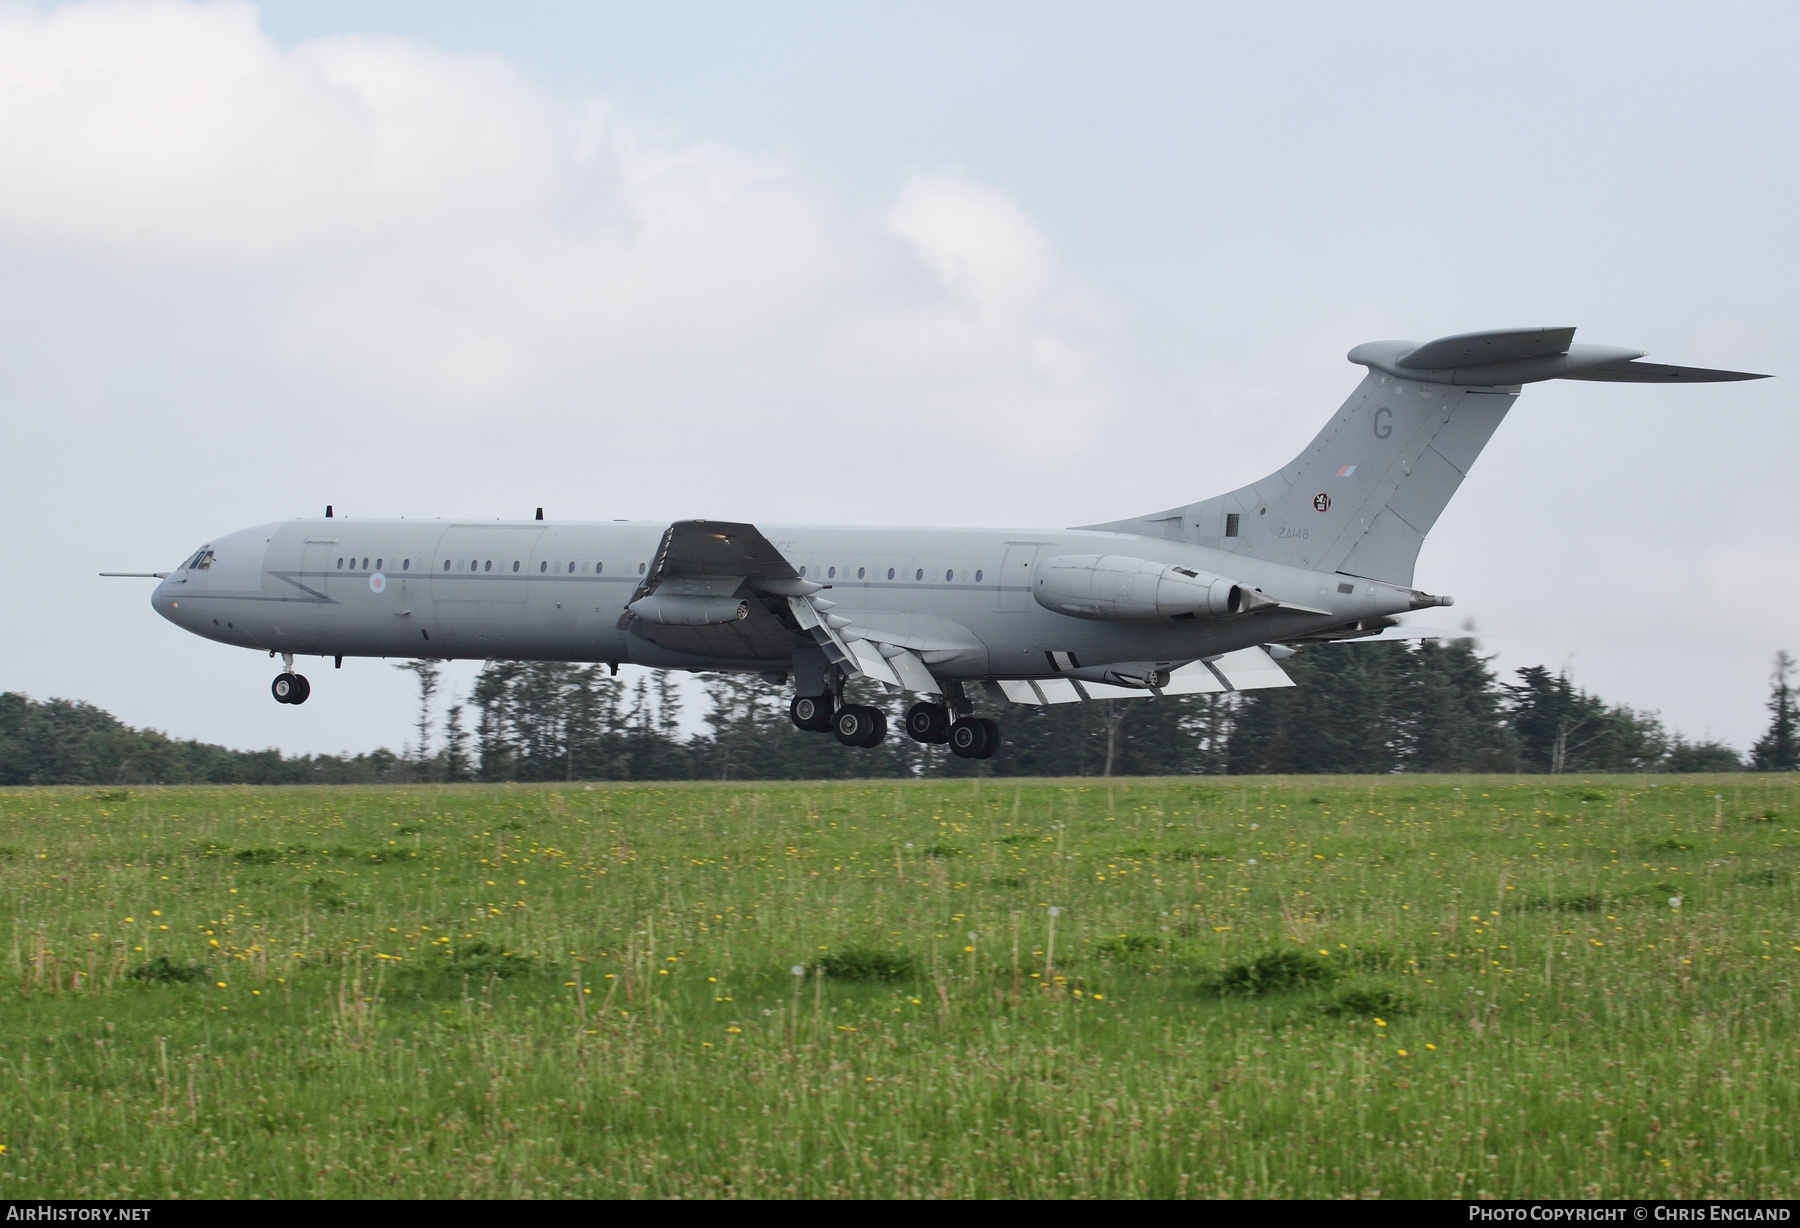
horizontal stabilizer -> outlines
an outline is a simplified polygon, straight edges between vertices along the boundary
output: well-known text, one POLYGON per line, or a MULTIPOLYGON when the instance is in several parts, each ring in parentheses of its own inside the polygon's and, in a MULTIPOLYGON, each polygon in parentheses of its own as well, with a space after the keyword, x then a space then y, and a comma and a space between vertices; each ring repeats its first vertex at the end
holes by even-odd
POLYGON ((1728 382, 1771 378, 1767 375, 1734 371, 1674 366, 1635 361, 1610 364, 1566 375, 1562 378, 1602 382, 1659 383, 1679 382, 1690 383, 1728 382))
POLYGON ((1347 355, 1350 361, 1398 378, 1456 387, 1500 388, 1560 378, 1608 382, 1669 383, 1715 382, 1767 378, 1758 374, 1641 363, 1645 351, 1573 342, 1574 327, 1493 330, 1455 335, 1420 344, 1408 341, 1369 342, 1356 347, 1347 355))

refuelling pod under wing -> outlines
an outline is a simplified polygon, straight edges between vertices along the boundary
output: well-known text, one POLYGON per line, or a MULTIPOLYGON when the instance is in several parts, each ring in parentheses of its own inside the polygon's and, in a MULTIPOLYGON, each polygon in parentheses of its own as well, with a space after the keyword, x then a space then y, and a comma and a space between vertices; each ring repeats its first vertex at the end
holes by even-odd
POLYGON ((705 595, 682 595, 657 592, 634 601, 628 608, 635 617, 653 625, 698 627, 731 623, 746 619, 749 614, 748 602, 740 598, 705 595))
POLYGON ((1279 602, 1254 589, 1225 578, 1177 565, 1123 555, 1062 555, 1044 560, 1036 569, 1032 591, 1039 605, 1062 614, 1092 620, 1141 622, 1229 617, 1277 606, 1279 602))

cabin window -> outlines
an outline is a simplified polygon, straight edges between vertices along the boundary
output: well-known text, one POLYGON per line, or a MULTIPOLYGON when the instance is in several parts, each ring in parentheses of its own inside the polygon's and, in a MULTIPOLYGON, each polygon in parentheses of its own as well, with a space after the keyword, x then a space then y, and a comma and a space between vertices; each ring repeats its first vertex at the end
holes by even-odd
POLYGON ((807 567, 803 564, 799 569, 799 574, 801 578, 805 578, 807 573, 807 567))
POLYGON ((948 569, 945 574, 946 583, 954 580, 954 573, 953 569, 948 569))
POLYGON ((896 573, 895 569, 890 567, 887 571, 887 579, 891 581, 895 578, 896 573))
POLYGON ((857 569, 857 578, 860 580, 865 577, 865 569, 860 567, 857 569))
POLYGON ((922 568, 916 570, 915 577, 915 581, 921 581, 924 573, 922 568))
POLYGON ((1225 537, 1237 537, 1239 533, 1240 513, 1228 513, 1226 516, 1225 537))
POLYGON ((336 561, 336 565, 337 569, 342 569, 344 565, 344 559, 340 556, 336 561))
POLYGON ((377 557, 376 561, 375 566, 377 570, 381 570, 383 566, 383 559, 377 557))
POLYGON ((369 559, 365 556, 362 560, 362 569, 368 569, 369 565, 369 559))
POLYGON ((978 584, 983 580, 983 570, 978 569, 975 574, 975 580, 978 584))
POLYGON ((447 572, 451 570, 452 563, 450 559, 446 559, 443 564, 443 570, 447 572))
POLYGON ((601 574, 603 567, 603 562, 596 562, 594 566, 594 574, 601 574))
POLYGON ((410 559, 404 559, 403 562, 403 571, 410 570, 410 559))
POLYGON ((828 578, 835 578, 836 568, 833 566, 828 569, 828 578))
POLYGON ((572 560, 567 567, 568 574, 574 574, 576 569, 576 565, 572 560))
POLYGON ((547 572, 548 563, 545 561, 540 563, 540 573, 544 573, 547 572))
POLYGON ((519 572, 521 567, 521 561, 515 560, 512 566, 512 571, 515 573, 519 572))
POLYGON ((491 560, 487 560, 483 569, 483 570, 487 572, 491 572, 492 562, 491 560))
POLYGON ((643 575, 646 569, 646 564, 640 562, 638 569, 638 574, 643 575))

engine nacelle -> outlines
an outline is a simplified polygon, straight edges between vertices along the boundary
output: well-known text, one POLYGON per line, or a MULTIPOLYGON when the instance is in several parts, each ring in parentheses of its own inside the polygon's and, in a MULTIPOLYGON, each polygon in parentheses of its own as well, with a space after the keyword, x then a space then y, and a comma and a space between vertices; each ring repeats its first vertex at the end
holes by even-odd
POLYGON ((1228 617, 1276 606, 1280 603, 1254 589, 1225 578, 1178 565, 1119 555, 1070 555, 1050 557, 1038 566, 1032 586, 1037 603, 1058 613, 1095 620, 1143 622, 1228 617))
POLYGON ((724 624, 745 619, 749 613, 748 601, 739 598, 698 595, 660 594, 652 593, 629 606, 632 614, 648 623, 669 626, 702 626, 724 624))

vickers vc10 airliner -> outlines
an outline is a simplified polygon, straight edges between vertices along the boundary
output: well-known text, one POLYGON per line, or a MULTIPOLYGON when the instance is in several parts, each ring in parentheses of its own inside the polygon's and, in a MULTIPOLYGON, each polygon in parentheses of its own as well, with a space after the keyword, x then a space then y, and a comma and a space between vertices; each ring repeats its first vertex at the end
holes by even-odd
POLYGON ((1359 345, 1347 357, 1368 373, 1301 455, 1263 480, 1217 497, 1139 517, 1065 530, 784 526, 701 520, 645 522, 492 522, 303 519, 244 529, 202 545, 177 570, 156 576, 153 609, 182 629, 283 660, 271 690, 279 703, 304 704, 311 686, 293 665, 298 655, 580 661, 696 671, 746 671, 795 688, 790 717, 801 730, 833 733, 845 746, 874 747, 888 734, 881 709, 842 702, 846 681, 866 678, 917 697, 904 718, 908 735, 971 759, 991 756, 1001 743, 996 722, 973 714, 975 688, 1004 703, 1050 704, 1293 685, 1276 663, 1304 644, 1397 635, 1396 615, 1452 602, 1412 586, 1420 545, 1525 384, 1554 378, 1655 384, 1760 379, 1754 374, 1642 363, 1643 351, 1573 343, 1574 328, 1533 328, 1359 345))

